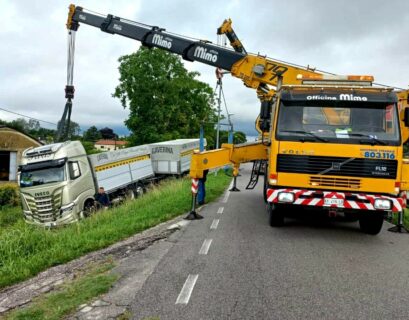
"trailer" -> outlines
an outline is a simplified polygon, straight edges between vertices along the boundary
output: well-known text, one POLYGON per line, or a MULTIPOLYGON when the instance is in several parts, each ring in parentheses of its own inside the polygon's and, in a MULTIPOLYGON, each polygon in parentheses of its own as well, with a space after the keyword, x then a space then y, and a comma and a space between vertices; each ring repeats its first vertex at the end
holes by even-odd
POLYGON ((135 191, 140 187, 144 187, 144 180, 154 176, 154 173, 150 156, 150 149, 148 145, 144 145, 112 151, 105 152, 88 156, 93 170, 97 187, 104 187, 105 191, 109 194, 125 187, 135 191))
MULTIPOLYGON (((190 170, 190 163, 194 149, 199 150, 199 139, 178 139, 176 140, 167 141, 151 144, 150 145, 152 164, 155 174, 163 174, 182 175, 190 170)), ((204 140, 204 145, 206 145, 206 140, 204 140)))

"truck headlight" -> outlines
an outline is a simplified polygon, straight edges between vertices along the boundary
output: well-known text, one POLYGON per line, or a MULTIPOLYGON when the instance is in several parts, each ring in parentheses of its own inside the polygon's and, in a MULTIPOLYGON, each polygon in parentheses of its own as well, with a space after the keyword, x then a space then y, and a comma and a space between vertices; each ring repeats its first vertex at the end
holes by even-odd
POLYGON ((290 192, 280 192, 278 195, 278 202, 283 202, 290 203, 294 202, 294 194, 290 192))
POLYGON ((61 207, 60 212, 62 214, 68 213, 68 212, 72 211, 75 205, 75 203, 73 202, 71 203, 70 203, 67 205, 61 207))
POLYGON ((392 205, 390 200, 384 199, 376 199, 374 203, 375 210, 376 209, 387 210, 390 210, 392 205))

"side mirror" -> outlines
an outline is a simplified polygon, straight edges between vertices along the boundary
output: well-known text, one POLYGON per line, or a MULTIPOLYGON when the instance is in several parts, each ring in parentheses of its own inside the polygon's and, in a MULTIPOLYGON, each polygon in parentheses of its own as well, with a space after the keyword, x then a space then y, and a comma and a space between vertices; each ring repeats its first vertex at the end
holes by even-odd
POLYGON ((269 101, 263 101, 261 102, 260 115, 260 129, 263 131, 268 131, 270 128, 270 122, 271 106, 271 102, 269 101))
POLYGON ((407 107, 406 109, 405 107, 404 114, 404 123, 406 127, 409 127, 409 107, 407 107))
POLYGON ((81 172, 80 170, 79 163, 77 162, 69 162, 69 167, 70 179, 72 180, 76 179, 81 176, 81 172))

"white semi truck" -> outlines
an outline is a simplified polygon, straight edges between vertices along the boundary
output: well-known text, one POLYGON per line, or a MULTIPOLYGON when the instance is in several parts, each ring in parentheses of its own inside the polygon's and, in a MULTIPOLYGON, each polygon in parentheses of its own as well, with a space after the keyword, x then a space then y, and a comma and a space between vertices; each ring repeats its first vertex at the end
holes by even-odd
MULTIPOLYGON (((93 213, 95 209, 95 202, 94 197, 99 187, 103 187, 112 202, 126 197, 133 198, 144 192, 146 184, 159 177, 155 173, 151 156, 151 149, 156 150, 154 146, 145 145, 101 153, 88 156, 79 140, 53 144, 25 150, 19 170, 19 180, 22 205, 26 221, 30 223, 50 227, 74 222, 93 213)), ((176 172, 160 172, 160 178, 167 174, 180 174, 189 170, 191 154, 198 148, 199 139, 183 139, 176 142, 186 147, 182 150, 175 149, 176 153, 168 154, 168 157, 161 157, 161 161, 177 162, 183 160, 183 169, 176 172)), ((173 145, 173 141, 162 142, 163 147, 168 148, 173 145)))

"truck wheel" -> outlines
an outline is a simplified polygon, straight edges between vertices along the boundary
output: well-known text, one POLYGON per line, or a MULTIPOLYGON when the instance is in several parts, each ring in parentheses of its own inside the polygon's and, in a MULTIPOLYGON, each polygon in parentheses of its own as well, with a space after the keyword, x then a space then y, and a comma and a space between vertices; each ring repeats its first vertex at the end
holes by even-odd
POLYGON ((135 193, 136 197, 139 197, 143 195, 146 191, 146 190, 143 184, 139 184, 136 186, 135 193))
POLYGON ((87 201, 84 206, 83 215, 86 218, 92 216, 96 211, 96 206, 95 206, 93 201, 87 201))
POLYGON ((383 213, 375 212, 365 212, 367 213, 363 213, 359 219, 360 229, 365 233, 369 234, 374 235, 378 234, 381 230, 383 225, 383 222, 384 218, 383 213))
POLYGON ((267 209, 269 216, 270 226, 273 227, 280 227, 284 225, 284 213, 283 208, 273 204, 269 203, 268 205, 267 203, 267 209))
POLYGON ((268 180, 268 167, 266 163, 265 168, 264 181, 263 190, 263 194, 264 202, 267 203, 267 196, 268 180))
POLYGON ((135 199, 135 191, 131 189, 127 189, 125 192, 126 201, 127 200, 131 200, 135 199))

